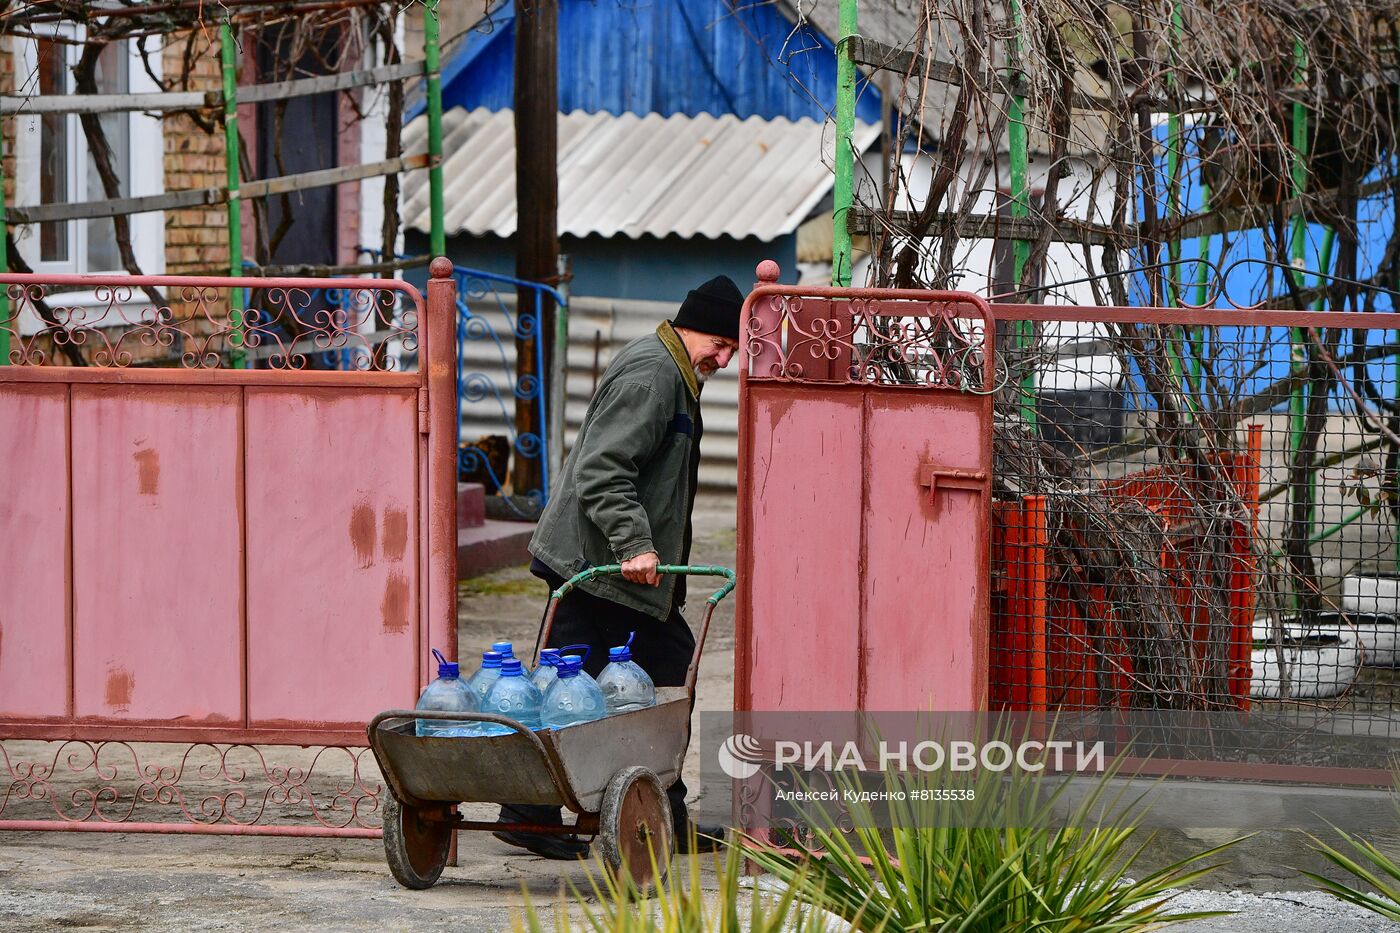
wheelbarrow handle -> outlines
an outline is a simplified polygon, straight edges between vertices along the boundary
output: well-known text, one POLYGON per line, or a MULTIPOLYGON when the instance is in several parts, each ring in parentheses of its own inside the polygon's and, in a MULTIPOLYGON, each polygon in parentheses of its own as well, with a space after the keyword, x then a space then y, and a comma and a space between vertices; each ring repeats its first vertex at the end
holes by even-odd
MULTIPOLYGON (((736 576, 733 570, 721 566, 709 565, 659 565, 656 569, 659 574, 709 576, 721 576, 727 578, 726 583, 706 600, 711 604, 716 604, 732 591, 736 584, 736 576)), ((588 569, 572 577, 551 594, 550 601, 557 601, 585 581, 601 576, 622 574, 621 564, 609 564, 588 569)))
MULTIPOLYGON (((708 632, 712 615, 719 602, 735 589, 737 576, 732 569, 716 565, 661 565, 656 568, 658 573, 676 575, 716 576, 726 578, 724 585, 707 598, 705 612, 697 638, 695 650, 687 670, 685 687, 693 701, 699 661, 708 632)), ((550 595, 545 614, 545 618, 535 647, 534 658, 537 665, 541 648, 548 643, 559 601, 581 583, 599 576, 622 574, 621 564, 611 564, 591 568, 575 575, 560 586, 550 595)))

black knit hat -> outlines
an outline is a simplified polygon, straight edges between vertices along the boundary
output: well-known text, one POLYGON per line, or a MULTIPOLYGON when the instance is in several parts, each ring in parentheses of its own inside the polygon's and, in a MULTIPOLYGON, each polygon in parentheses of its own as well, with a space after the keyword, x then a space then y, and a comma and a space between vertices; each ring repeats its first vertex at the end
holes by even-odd
POLYGON ((744 296, 733 280, 726 276, 720 275, 691 290, 682 304, 673 322, 674 326, 699 332, 728 338, 737 342, 739 338, 739 325, 744 296))

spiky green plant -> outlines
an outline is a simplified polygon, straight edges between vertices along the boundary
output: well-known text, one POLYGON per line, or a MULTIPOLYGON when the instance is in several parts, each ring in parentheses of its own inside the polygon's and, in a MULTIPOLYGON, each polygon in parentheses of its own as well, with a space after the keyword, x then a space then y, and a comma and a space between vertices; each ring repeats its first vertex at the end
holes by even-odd
POLYGON ((1321 889, 1330 893, 1342 900, 1392 920, 1400 921, 1400 864, 1386 855, 1370 842, 1333 827, 1344 844, 1344 848, 1336 848, 1309 834, 1314 850, 1332 863, 1376 890, 1370 891, 1328 878, 1309 870, 1300 870, 1321 889))
MULTIPOLYGON (((776 849, 762 840, 750 840, 749 857, 797 891, 799 899, 839 915, 855 930, 914 931, 940 930, 991 933, 1010 931, 1073 931, 1077 933, 1118 933, 1215 916, 1221 912, 1168 913, 1174 888, 1191 883, 1217 866, 1205 863, 1234 841, 1204 851, 1133 880, 1128 875, 1151 838, 1136 846, 1132 843, 1141 819, 1141 802, 1110 794, 1111 768, 1079 804, 1064 803, 1069 815, 1054 818, 1066 784, 1015 769, 1005 774, 983 770, 957 784, 939 772, 901 771, 883 775, 883 789, 896 794, 882 825, 869 803, 851 800, 844 830, 821 812, 809 814, 810 843, 820 856, 776 849), (932 791, 962 790, 963 800, 938 801, 932 791)), ((843 790, 857 789, 853 780, 838 778, 843 790)))
POLYGON ((679 878, 675 871, 651 892, 642 892, 600 865, 588 874, 588 892, 570 884, 568 892, 553 909, 553 921, 548 923, 526 894, 523 913, 515 918, 513 929, 521 933, 572 933, 576 928, 601 933, 795 933, 824 933, 831 918, 823 911, 798 899, 798 888, 790 885, 777 891, 744 887, 744 855, 740 847, 728 847, 724 854, 713 855, 716 891, 706 892, 703 882, 704 857, 690 858, 679 878), (579 922, 570 917, 571 910, 582 916, 579 922))

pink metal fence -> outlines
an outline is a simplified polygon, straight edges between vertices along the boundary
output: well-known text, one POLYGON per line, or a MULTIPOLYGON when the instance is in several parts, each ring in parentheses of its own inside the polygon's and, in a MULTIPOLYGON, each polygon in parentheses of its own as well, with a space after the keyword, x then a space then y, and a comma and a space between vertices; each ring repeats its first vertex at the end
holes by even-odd
POLYGON ((0 829, 35 829, 377 835, 378 777, 362 773, 365 721, 380 709, 410 704, 427 678, 430 646, 456 657, 454 287, 450 263, 440 258, 432 266, 427 299, 404 281, 378 280, 3 275, 10 302, 0 321, 10 338, 12 365, 0 367, 0 568, 0 782, 0 829), (333 355, 351 372, 313 368, 333 355), (250 307, 240 312, 230 299, 242 294, 250 307), (315 746, 297 756, 286 746, 315 746))
POLYGON ((962 293, 779 286, 777 264, 765 262, 746 305, 740 400, 738 547, 741 562, 736 623, 736 708, 743 710, 868 710, 979 709, 986 703, 992 393, 994 389, 993 320, 985 301, 962 293))

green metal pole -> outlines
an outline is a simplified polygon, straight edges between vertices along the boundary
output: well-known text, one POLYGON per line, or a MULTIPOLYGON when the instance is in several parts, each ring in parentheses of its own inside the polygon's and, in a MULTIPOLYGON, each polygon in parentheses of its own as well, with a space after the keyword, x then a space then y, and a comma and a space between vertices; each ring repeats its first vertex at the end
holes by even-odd
MULTIPOLYGON (((1292 108, 1292 127, 1291 140, 1293 152, 1291 171, 1292 198, 1301 198, 1306 185, 1307 115, 1304 106, 1296 102, 1292 108)), ((1293 268, 1288 273, 1298 288, 1305 287, 1301 271, 1306 255, 1306 220, 1300 210, 1292 221, 1290 243, 1293 268)), ((1290 452, 1297 450, 1303 434, 1306 405, 1306 387, 1299 387, 1290 396, 1290 452)), ((1291 363, 1296 369, 1305 363, 1304 337, 1300 329, 1294 328, 1290 330, 1291 363)), ((1295 46, 1295 61, 1299 64, 1294 78, 1300 78, 1303 60, 1301 44, 1295 46)))
MULTIPOLYGON (((1315 544, 1330 538, 1371 512, 1369 508, 1363 507, 1352 512, 1338 522, 1310 535, 1308 539, 1308 544, 1315 544)), ((1271 556, 1280 557, 1287 555, 1286 548, 1275 548, 1271 556)))
MULTIPOLYGON (((1022 34, 1022 10, 1020 0, 1011 0, 1010 8, 1015 35, 1010 76, 1014 89, 1009 108, 1009 146, 1011 197, 1009 212, 1013 219, 1029 218, 1028 163, 1028 136, 1025 121, 1026 101, 1021 89, 1022 76, 1020 71, 1024 46, 1022 34)), ((1022 421, 1032 433, 1037 429, 1035 367, 1028 365, 1020 380, 1019 389, 1019 407, 1022 421)), ((1013 291, 1021 290, 1030 252, 1030 241, 1016 238, 1013 242, 1013 291)), ((1034 324, 1028 321, 1017 321, 1015 331, 1018 350, 1027 351, 1034 342, 1034 324)))
MULTIPOLYGON (((1296 199, 1302 196, 1307 180, 1307 114, 1302 102, 1294 102, 1291 115, 1291 181, 1292 197, 1296 199)), ((1290 394, 1289 409, 1288 461, 1291 465, 1301 446, 1306 424, 1306 411, 1309 388, 1305 383, 1290 394)), ((1306 220, 1300 208, 1293 220, 1290 238, 1292 268, 1287 273, 1299 288, 1303 287, 1302 269, 1306 253, 1306 220)), ((1303 332, 1293 327, 1290 331, 1290 369, 1302 369, 1306 360, 1303 332)), ((1301 83, 1305 76, 1306 56, 1301 42, 1294 42, 1294 84, 1301 83)), ((1310 534, 1312 528, 1316 499, 1316 474, 1310 470, 1307 482, 1309 508, 1307 520, 1310 534)))
MULTIPOLYGON (((1210 245, 1210 236, 1203 235, 1198 238, 1197 250, 1199 261, 1196 267, 1196 296, 1193 303, 1198 306, 1204 305, 1209 293, 1208 285, 1209 277, 1209 270, 1205 261, 1209 259, 1210 245)), ((1211 192, 1208 185, 1202 184, 1202 214, 1210 211, 1211 192)))
POLYGON ((425 61, 427 89, 428 143, 430 202, 430 251, 433 257, 446 255, 444 221, 444 209, 442 163, 442 91, 441 87, 438 7, 440 0, 431 0, 424 12, 425 61))
POLYGON ((852 279, 852 249, 848 221, 853 199, 854 152, 852 142, 855 117, 855 100, 856 68, 848 53, 848 40, 858 33, 857 0, 840 0, 839 15, 839 40, 836 47, 837 91, 835 118, 835 175, 833 193, 833 229, 832 284, 837 287, 849 287, 852 279))
MULTIPOLYGON (((243 270, 239 157, 240 141, 238 129, 236 52, 231 25, 227 19, 220 26, 220 38, 226 150, 227 223, 230 277, 241 277, 243 270)), ((236 369, 246 368, 244 345, 244 289, 236 288, 230 291, 230 363, 236 369)))
MULTIPOLYGON (((4 154, 3 121, 0 121, 0 272, 5 273, 9 272, 8 255, 8 231, 4 193, 4 182, 3 159, 4 154)), ((0 287, 0 366, 9 365, 10 357, 10 327, 18 334, 18 322, 10 320, 10 309, 7 287, 0 287)))
MULTIPOLYGON (((1331 262, 1336 237, 1335 229, 1329 226, 1325 230, 1319 256, 1319 271, 1316 277, 1316 281, 1319 288, 1324 287, 1330 276, 1331 262)), ((1314 302, 1314 311, 1321 311, 1325 309, 1326 299, 1324 294, 1314 302)))

